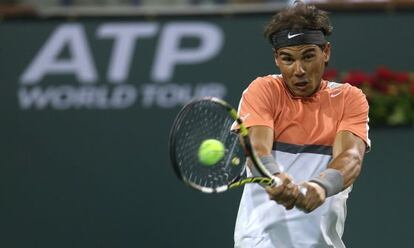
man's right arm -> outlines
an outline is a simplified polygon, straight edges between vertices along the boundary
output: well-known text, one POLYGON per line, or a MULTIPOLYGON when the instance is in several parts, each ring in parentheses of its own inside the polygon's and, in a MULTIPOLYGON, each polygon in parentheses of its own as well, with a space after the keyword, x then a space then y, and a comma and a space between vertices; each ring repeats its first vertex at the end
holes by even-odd
MULTIPOLYGON (((267 187, 266 190, 269 195, 269 198, 284 206, 287 209, 292 209, 299 193, 298 187, 294 184, 292 178, 286 173, 282 172, 275 175, 282 180, 282 185, 275 187, 267 187)), ((265 157, 272 156, 272 152, 274 132, 270 127, 264 126, 254 126, 249 128, 249 134, 252 145, 256 152, 259 157, 265 157)))
POLYGON ((271 153, 273 145, 273 140, 274 134, 273 130, 269 127, 265 126, 254 126, 249 128, 249 136, 254 149, 259 157, 271 155, 271 153))

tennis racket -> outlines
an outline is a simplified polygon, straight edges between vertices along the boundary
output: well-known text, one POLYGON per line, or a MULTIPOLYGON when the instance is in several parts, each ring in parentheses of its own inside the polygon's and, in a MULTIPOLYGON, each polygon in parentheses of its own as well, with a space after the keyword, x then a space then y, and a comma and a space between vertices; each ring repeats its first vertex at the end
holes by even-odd
POLYGON ((276 186, 281 184, 280 179, 271 174, 264 166, 261 162, 251 144, 248 130, 234 108, 226 102, 220 99, 213 97, 206 97, 194 100, 184 106, 178 114, 171 128, 169 140, 169 146, 170 158, 174 171, 178 178, 191 187, 205 193, 219 193, 231 189, 236 188, 248 183, 258 183, 263 185, 276 186), (223 158, 215 164, 211 166, 204 165, 199 161, 198 154, 198 150, 202 142, 208 139, 216 139, 224 144, 225 150, 223 158), (246 177, 247 158, 262 176, 256 177, 246 177), (238 125, 238 131, 230 131, 233 124, 238 125))

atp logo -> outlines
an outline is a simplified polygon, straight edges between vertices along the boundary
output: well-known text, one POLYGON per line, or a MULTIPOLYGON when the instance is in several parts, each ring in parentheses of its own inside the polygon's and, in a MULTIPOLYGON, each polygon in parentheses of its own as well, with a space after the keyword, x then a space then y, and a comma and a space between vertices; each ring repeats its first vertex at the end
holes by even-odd
POLYGON ((82 23, 61 24, 54 29, 20 75, 18 92, 17 93, 20 107, 23 111, 33 109, 40 110, 49 108, 57 110, 78 109, 123 109, 138 105, 143 108, 170 108, 185 104, 194 97, 210 95, 222 98, 226 93, 226 88, 224 84, 217 82, 173 82, 176 66, 188 66, 201 64, 219 55, 224 43, 224 35, 222 31, 217 25, 207 22, 170 22, 162 25, 156 22, 110 22, 101 24, 93 31, 87 31, 82 23), (132 65, 139 62, 151 68, 148 72, 150 80, 146 82, 136 81, 130 78, 132 65), (140 56, 140 44, 158 38, 153 57, 140 56), (109 57, 97 64, 97 56, 96 52, 101 43, 112 44, 108 52, 109 57), (198 41, 197 45, 189 48, 182 46, 183 40, 190 38, 198 41), (95 39, 91 42, 91 35, 95 39))

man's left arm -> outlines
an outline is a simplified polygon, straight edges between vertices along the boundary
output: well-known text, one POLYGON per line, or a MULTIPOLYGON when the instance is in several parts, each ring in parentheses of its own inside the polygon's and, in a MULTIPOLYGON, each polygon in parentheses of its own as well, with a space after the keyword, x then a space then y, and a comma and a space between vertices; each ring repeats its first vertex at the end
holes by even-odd
POLYGON ((333 145, 333 158, 328 166, 327 170, 323 171, 320 175, 303 184, 302 187, 306 187, 306 194, 304 195, 300 194, 295 204, 298 208, 303 210, 306 212, 310 212, 322 205, 327 197, 337 194, 346 188, 352 185, 360 173, 366 148, 365 142, 359 137, 353 134, 352 132, 343 130, 337 133, 333 145))

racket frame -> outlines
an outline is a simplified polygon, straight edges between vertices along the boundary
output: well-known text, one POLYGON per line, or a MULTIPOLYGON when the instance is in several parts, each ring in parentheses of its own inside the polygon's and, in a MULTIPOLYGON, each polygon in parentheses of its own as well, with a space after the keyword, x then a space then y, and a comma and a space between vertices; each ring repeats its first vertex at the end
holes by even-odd
POLYGON ((230 104, 223 100, 216 97, 203 97, 194 100, 184 106, 178 114, 171 129, 169 137, 170 151, 170 159, 174 169, 174 171, 178 178, 193 188, 205 193, 219 193, 242 186, 248 183, 258 183, 269 186, 277 186, 281 184, 281 180, 277 177, 271 174, 262 163, 255 151, 249 137, 249 132, 242 120, 239 116, 236 109, 233 108, 230 104), (181 172, 177 163, 174 147, 175 147, 174 131, 180 126, 182 121, 181 118, 187 112, 191 110, 192 105, 201 101, 210 101, 215 103, 224 108, 238 125, 239 129, 238 134, 242 141, 241 143, 246 157, 248 157, 261 175, 261 177, 248 177, 241 180, 246 170, 246 165, 243 165, 244 167, 240 174, 236 177, 227 185, 223 185, 215 188, 205 187, 197 184, 189 180, 181 174, 181 172))

